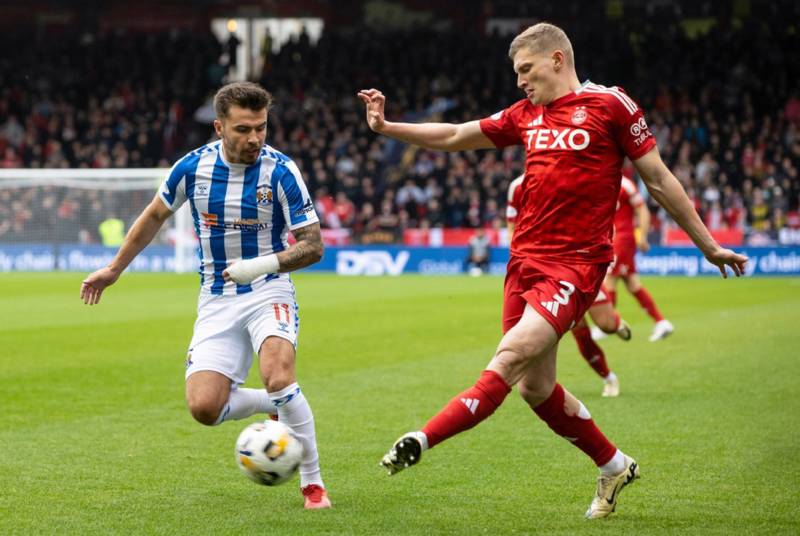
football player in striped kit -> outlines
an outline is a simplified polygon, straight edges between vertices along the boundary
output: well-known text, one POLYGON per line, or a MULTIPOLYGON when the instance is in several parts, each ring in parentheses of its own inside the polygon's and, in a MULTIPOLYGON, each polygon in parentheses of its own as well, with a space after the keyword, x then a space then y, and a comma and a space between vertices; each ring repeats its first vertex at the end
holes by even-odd
POLYGON ((191 416, 204 425, 216 425, 224 421, 242 419, 257 413, 269 413, 291 428, 306 450, 300 467, 301 489, 307 510, 331 507, 320 472, 313 415, 294 373, 299 320, 294 288, 289 272, 317 263, 324 254, 319 222, 311 198, 294 161, 265 143, 271 95, 257 84, 239 81, 222 87, 214 97, 215 118, 214 127, 220 139, 188 153, 175 164, 156 195, 131 228, 111 264, 91 274, 82 282, 81 297, 86 304, 98 304, 104 290, 115 282, 142 249, 152 240, 166 220, 185 202, 189 202, 199 244, 201 290, 198 302, 198 313, 186 363, 186 399, 191 416), (242 388, 256 351, 260 370, 265 389, 242 388), (290 230, 297 242, 290 246, 286 237, 290 230))

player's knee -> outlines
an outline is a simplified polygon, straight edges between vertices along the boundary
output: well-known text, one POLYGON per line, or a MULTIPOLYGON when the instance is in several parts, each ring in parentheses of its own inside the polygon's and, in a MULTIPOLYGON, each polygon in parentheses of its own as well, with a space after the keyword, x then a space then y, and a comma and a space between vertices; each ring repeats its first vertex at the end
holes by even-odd
POLYGON ((203 425, 212 426, 216 424, 222 409, 210 401, 197 399, 188 399, 187 403, 190 413, 195 420, 203 425))
POLYGON ((491 361, 489 367, 498 372, 509 385, 514 385, 521 377, 527 368, 532 358, 526 354, 523 348, 511 345, 501 345, 498 349, 494 357, 491 361))
POLYGON ((518 389, 521 396, 531 408, 534 408, 546 400, 552 393, 555 386, 555 381, 543 377, 541 378, 527 379, 518 384, 518 389))
POLYGON ((615 318, 611 315, 604 315, 595 319, 594 318, 595 323, 600 330, 608 334, 612 334, 616 332, 616 323, 615 318))
POLYGON ((527 362, 536 358, 549 348, 538 338, 534 336, 528 336, 517 334, 515 336, 505 337, 501 342, 496 353, 497 356, 504 354, 516 361, 522 361, 527 362))
POLYGON ((264 378, 264 384, 268 393, 275 393, 284 389, 296 381, 295 379, 286 374, 276 374, 264 378))
POLYGON ((269 393, 279 392, 296 381, 294 367, 292 363, 285 363, 281 361, 272 362, 268 371, 262 374, 262 378, 264 385, 269 393))

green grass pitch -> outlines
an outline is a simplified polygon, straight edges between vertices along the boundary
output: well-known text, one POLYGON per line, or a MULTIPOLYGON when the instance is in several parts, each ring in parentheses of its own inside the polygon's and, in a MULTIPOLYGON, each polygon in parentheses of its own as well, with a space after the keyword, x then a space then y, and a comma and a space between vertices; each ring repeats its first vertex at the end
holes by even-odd
MULTIPOLYGON (((428 452, 418 466, 389 479, 377 462, 398 435, 419 427, 457 393, 472 384, 493 353, 500 336, 501 278, 353 278, 305 274, 295 276, 301 319, 298 377, 315 413, 323 474, 335 507, 330 511, 304 512, 297 480, 276 488, 257 487, 238 472, 233 453, 235 437, 251 419, 208 429, 192 421, 183 401, 184 359, 194 320, 197 291, 196 275, 126 274, 97 307, 84 306, 77 297, 82 274, 2 274, 0 282, 0 534, 301 534, 572 534, 581 533, 764 534, 800 532, 800 279, 645 279, 658 304, 676 326, 676 333, 664 342, 648 343, 651 323, 623 291, 619 309, 632 325, 635 337, 628 344, 615 339, 601 342, 622 384, 619 399, 602 399, 600 381, 582 360, 570 335, 562 341, 559 358, 559 381, 582 400, 609 438, 640 461, 643 478, 623 492, 615 515, 592 523, 581 518, 594 492, 595 468, 584 455, 547 429, 513 392, 490 420, 428 452)), ((247 384, 259 384, 254 370, 247 384)))

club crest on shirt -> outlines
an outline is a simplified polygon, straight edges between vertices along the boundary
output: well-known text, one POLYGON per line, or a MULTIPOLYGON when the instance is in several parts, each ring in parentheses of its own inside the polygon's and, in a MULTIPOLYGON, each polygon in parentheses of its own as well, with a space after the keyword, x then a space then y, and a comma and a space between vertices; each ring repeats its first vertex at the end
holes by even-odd
POLYGON ((259 187, 256 191, 256 200, 258 205, 267 205, 272 203, 273 198, 273 194, 271 188, 267 185, 259 187))
POLYGON ((578 125, 583 124, 586 120, 588 116, 584 106, 579 106, 572 112, 571 120, 574 125, 578 125))

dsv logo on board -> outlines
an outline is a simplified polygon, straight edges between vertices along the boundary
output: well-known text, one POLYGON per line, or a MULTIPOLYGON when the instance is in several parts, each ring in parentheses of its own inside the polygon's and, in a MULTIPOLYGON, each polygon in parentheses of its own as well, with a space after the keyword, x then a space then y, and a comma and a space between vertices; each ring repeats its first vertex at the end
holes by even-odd
POLYGON ((550 149, 569 149, 577 151, 585 149, 590 144, 590 134, 584 129, 575 129, 571 128, 559 129, 535 128, 526 131, 527 135, 527 149, 531 150, 532 148, 537 150, 550 149))
POLYGON ((351 251, 345 250, 337 252, 336 265, 336 272, 340 275, 367 275, 371 276, 384 275, 391 275, 396 276, 402 273, 409 259, 410 255, 408 251, 400 251, 394 259, 388 251, 351 251))

